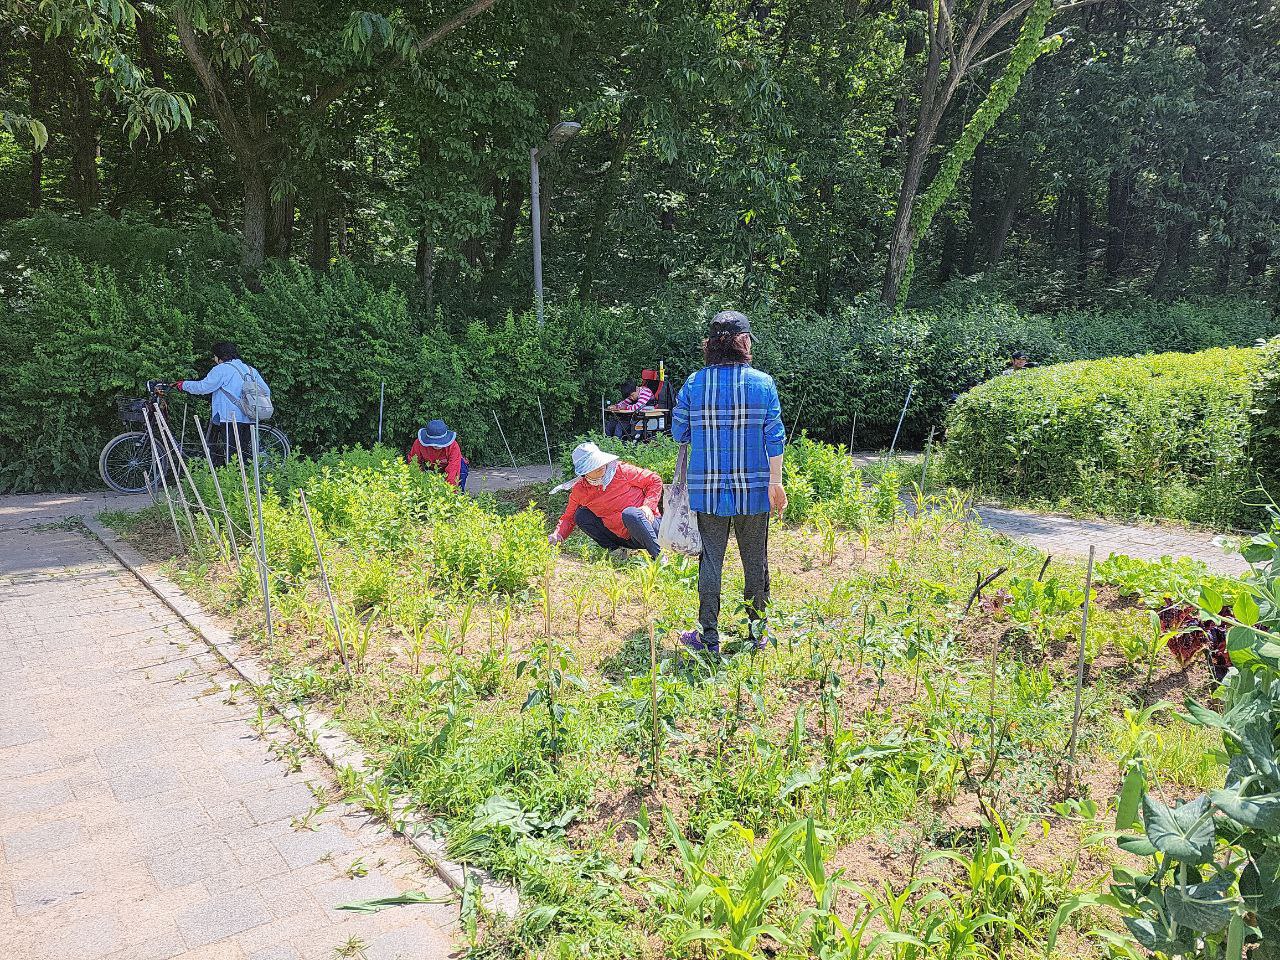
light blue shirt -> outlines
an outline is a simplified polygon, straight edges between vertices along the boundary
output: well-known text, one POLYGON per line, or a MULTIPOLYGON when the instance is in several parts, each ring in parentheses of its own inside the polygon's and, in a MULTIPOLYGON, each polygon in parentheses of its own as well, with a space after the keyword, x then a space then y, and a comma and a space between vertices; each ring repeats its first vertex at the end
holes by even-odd
MULTIPOLYGON (((249 368, 239 359, 216 364, 205 378, 195 381, 184 381, 182 388, 184 392, 197 395, 211 395, 212 423, 249 422, 237 405, 242 393, 244 375, 249 368)), ((268 395, 271 389, 267 386, 268 395)))

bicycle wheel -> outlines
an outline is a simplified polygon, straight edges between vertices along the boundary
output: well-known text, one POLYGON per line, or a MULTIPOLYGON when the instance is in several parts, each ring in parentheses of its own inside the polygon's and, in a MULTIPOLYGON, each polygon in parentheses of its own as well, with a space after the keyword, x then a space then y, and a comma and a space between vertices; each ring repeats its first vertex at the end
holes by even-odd
POLYGON ((259 431, 259 443, 260 469, 265 473, 269 473, 283 465, 291 450, 291 443, 284 434, 275 427, 260 424, 259 431))
POLYGON ((108 487, 118 492, 128 494, 148 492, 147 477, 153 470, 152 454, 148 437, 144 432, 129 432, 117 436, 107 443, 100 454, 99 466, 101 478, 108 487))

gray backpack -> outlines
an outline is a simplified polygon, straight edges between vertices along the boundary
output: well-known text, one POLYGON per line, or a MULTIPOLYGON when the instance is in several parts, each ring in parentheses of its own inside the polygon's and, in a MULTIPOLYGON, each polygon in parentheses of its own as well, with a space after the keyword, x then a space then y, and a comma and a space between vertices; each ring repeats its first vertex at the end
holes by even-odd
POLYGON ((239 411, 250 421, 264 421, 270 419, 274 412, 270 391, 260 373, 254 368, 240 361, 243 368, 241 394, 239 398, 231 397, 239 411))

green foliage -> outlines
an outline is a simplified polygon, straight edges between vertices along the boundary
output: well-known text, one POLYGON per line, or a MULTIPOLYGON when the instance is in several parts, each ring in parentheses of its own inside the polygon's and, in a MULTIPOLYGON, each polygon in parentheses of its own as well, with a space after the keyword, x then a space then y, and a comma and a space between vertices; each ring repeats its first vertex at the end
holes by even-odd
MULTIPOLYGON (((1224 786, 1181 804, 1168 805, 1153 792, 1146 792, 1141 776, 1128 777, 1116 827, 1123 832, 1134 826, 1132 797, 1141 796, 1143 835, 1122 835, 1118 842, 1123 850, 1151 860, 1150 867, 1139 872, 1118 867, 1112 889, 1113 905, 1119 906, 1131 935, 1148 951, 1198 960, 1223 957, 1238 960, 1250 944, 1272 944, 1280 933, 1280 887, 1276 867, 1280 860, 1280 769, 1276 761, 1275 739, 1280 735, 1280 646, 1274 639, 1280 621, 1280 514, 1273 513, 1271 532, 1257 537, 1246 554, 1256 571, 1234 603, 1227 643, 1234 667, 1222 687, 1220 712, 1188 699, 1186 721, 1220 734, 1229 765, 1224 786)), ((1219 609, 1202 608, 1202 616, 1219 619, 1219 609)))
POLYGON ((1253 485, 1244 455, 1249 441, 1252 382, 1265 360, 1262 350, 1238 349, 1082 362, 1031 370, 990 381, 961 398, 948 418, 947 474, 952 481, 1006 497, 1047 501, 1108 514, 1162 516, 1221 525, 1239 521, 1247 515, 1241 499, 1253 485))
POLYGON ((1280 442, 1280 338, 1269 344, 1267 351, 1270 360, 1263 365, 1254 388, 1248 451, 1248 460, 1251 468, 1256 471, 1262 488, 1261 502, 1280 503, 1280 442))

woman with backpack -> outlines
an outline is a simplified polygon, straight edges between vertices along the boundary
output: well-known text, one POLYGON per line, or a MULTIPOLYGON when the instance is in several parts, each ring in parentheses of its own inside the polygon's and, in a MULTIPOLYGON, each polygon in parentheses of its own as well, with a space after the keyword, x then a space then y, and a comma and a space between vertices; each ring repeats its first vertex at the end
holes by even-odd
POLYGON ((211 395, 212 410, 208 438, 216 466, 228 463, 236 448, 235 438, 230 435, 233 428, 238 432, 240 450, 251 451, 251 424, 268 418, 272 415, 271 392, 261 374, 242 360, 235 343, 219 342, 213 345, 214 366, 203 379, 195 381, 179 380, 172 385, 175 389, 194 395, 211 395))

